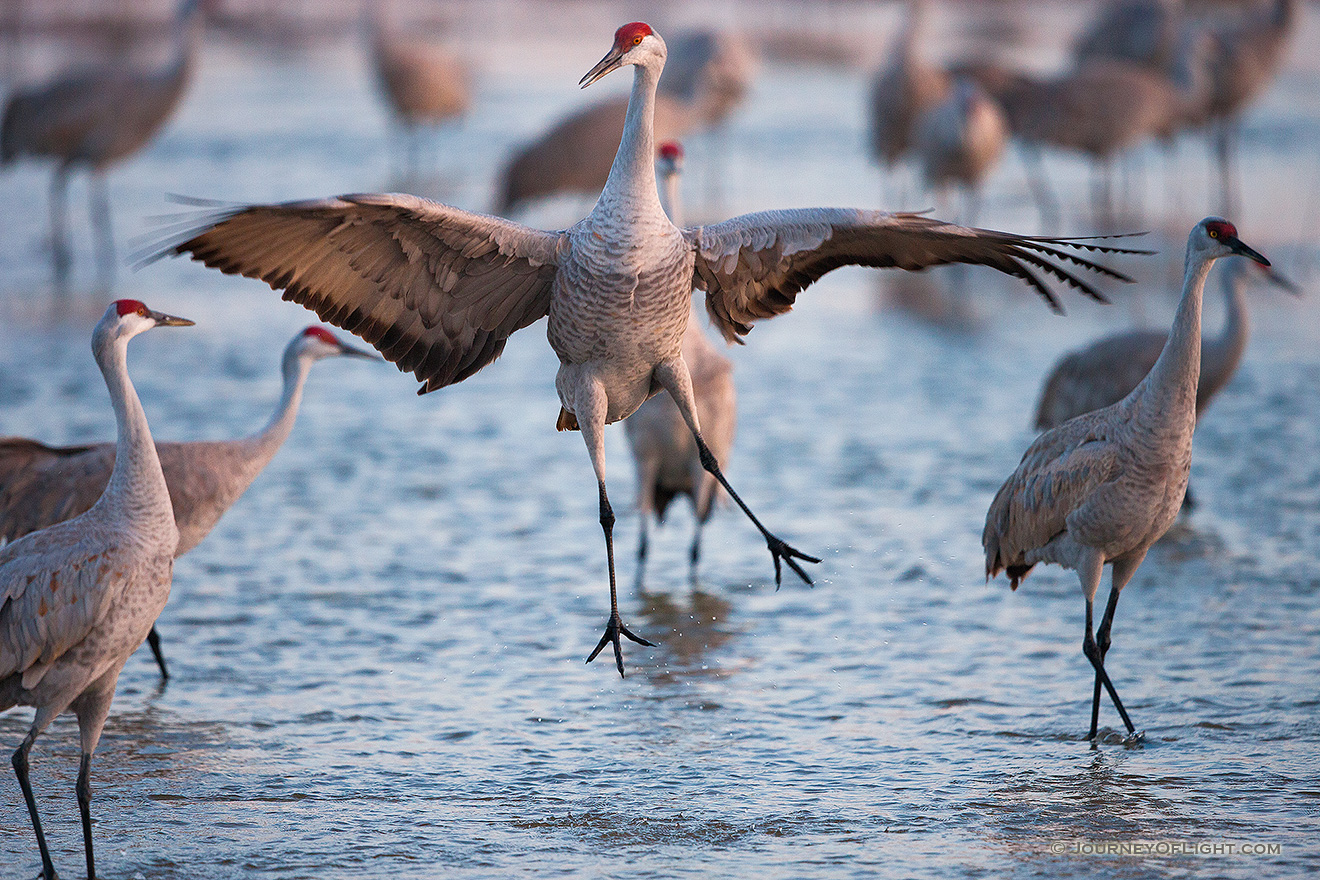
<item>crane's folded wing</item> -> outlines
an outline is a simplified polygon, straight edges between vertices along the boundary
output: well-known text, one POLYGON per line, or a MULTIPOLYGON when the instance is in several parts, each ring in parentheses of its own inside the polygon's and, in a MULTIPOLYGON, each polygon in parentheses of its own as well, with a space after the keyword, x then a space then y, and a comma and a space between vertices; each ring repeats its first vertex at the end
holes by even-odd
POLYGON ((289 299, 312 309, 324 320, 367 340, 402 371, 412 371, 423 384, 422 392, 435 390, 470 376, 499 356, 509 335, 546 315, 563 236, 406 195, 351 195, 320 200, 238 208, 210 216, 201 228, 159 253, 184 253, 223 272, 263 279, 289 299))
POLYGON ((1149 253, 1094 243, 1091 239, 1040 238, 958 226, 920 215, 841 208, 814 208, 770 211, 743 215, 715 225, 685 229, 684 233, 696 251, 693 285, 706 291, 708 312, 727 340, 733 341, 750 331, 750 323, 789 311, 800 291, 831 270, 846 265, 915 270, 948 263, 982 264, 1023 279, 1057 311, 1061 305, 1036 271, 1046 273, 1093 298, 1104 302, 1104 297, 1087 282, 1060 265, 1061 260, 1111 278, 1131 282, 1130 277, 1060 248, 1067 247, 1106 253, 1149 253))
POLYGON ((0 550, 0 678, 22 672, 22 687, 33 688, 62 654, 79 642, 100 622, 123 592, 131 573, 116 567, 116 561, 105 553, 89 555, 75 527, 65 528, 63 524, 26 536, 0 550))

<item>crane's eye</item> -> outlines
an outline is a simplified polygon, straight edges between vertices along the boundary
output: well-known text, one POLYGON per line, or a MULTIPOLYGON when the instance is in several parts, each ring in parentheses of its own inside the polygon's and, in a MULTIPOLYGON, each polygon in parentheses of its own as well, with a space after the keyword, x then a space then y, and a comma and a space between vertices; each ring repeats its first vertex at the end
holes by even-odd
POLYGON ((1216 239, 1219 237, 1219 231, 1212 229, 1208 232, 1210 237, 1216 239))
POLYGON ((643 39, 641 35, 638 35, 634 37, 632 42, 634 46, 639 45, 643 39))
POLYGON ((149 313, 147 308, 143 305, 139 305, 135 312, 139 316, 143 317, 147 317, 149 313))

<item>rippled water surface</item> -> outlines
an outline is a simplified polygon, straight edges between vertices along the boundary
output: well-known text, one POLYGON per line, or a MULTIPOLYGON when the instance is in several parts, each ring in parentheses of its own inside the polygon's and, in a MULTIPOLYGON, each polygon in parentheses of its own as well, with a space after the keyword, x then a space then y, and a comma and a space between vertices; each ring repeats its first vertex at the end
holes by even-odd
MULTIPOLYGON (((285 449, 200 548, 181 560, 160 627, 175 678, 162 688, 146 651, 130 659, 93 768, 99 868, 119 878, 543 876, 713 877, 1264 876, 1320 868, 1320 577, 1319 302, 1254 292, 1254 336, 1244 365, 1199 429, 1192 479, 1202 506, 1151 552, 1120 604, 1108 667, 1146 741, 1130 749, 1107 702, 1100 748, 1086 743, 1091 671, 1080 650, 1083 603, 1073 573, 1039 569, 1018 593, 984 581, 979 536, 987 504, 1032 437, 1027 424, 1041 375, 1060 354, 1108 330, 1168 321, 1185 232, 1207 209, 1202 145, 1186 140, 1172 185, 1148 155, 1152 243, 1163 255, 1117 262, 1142 280, 1101 308, 1068 293, 1066 320, 987 271, 925 276, 919 290, 955 288, 956 323, 937 325, 890 307, 892 275, 837 272, 733 352, 741 406, 730 479, 772 528, 822 561, 814 590, 789 580, 776 592, 764 543, 733 509, 710 522, 698 585, 686 578, 687 511, 657 533, 644 586, 634 583, 635 520, 624 514, 617 532, 624 620, 660 647, 626 646, 627 679, 605 662, 583 665, 609 608, 591 468, 579 435, 555 433, 554 359, 539 324, 514 337, 501 361, 467 382, 423 398, 387 364, 332 360, 314 367, 300 420, 285 449), (1075 848, 1114 842, 1151 844, 1159 852, 1096 855, 1075 848), (1224 854, 1226 844, 1266 848, 1265 855, 1224 854), (1167 851, 1190 843, 1222 848, 1195 855, 1167 851)), ((151 149, 111 177, 121 239, 149 231, 171 192, 243 201, 410 187, 467 207, 486 208, 503 153, 581 98, 575 79, 600 56, 613 25, 592 20, 548 50, 528 51, 508 32, 485 55, 473 112, 460 130, 439 138, 431 176, 412 182, 390 175, 384 123, 357 52, 335 46, 272 57, 215 40, 180 115, 151 149)), ((278 396, 278 352, 311 315, 261 285, 174 260, 120 275, 114 291, 198 320, 196 329, 155 332, 132 344, 130 366, 158 438, 226 438, 261 426, 278 396)), ((49 296, 43 239, 45 174, 30 166, 0 178, 0 432, 65 443, 112 437, 114 423, 86 341, 110 294, 92 289, 81 185, 73 187, 79 285, 62 307, 49 296)), ((728 132, 722 160, 708 137, 689 141, 688 201, 698 218, 782 205, 880 203, 882 182, 863 154, 862 72, 769 64, 728 132)), ((1319 76, 1298 48, 1292 66, 1248 120, 1242 237, 1304 278, 1312 249, 1319 76)), ((82 876, 75 725, 66 717, 37 742, 32 773, 56 862, 66 876, 82 876)), ((40 864, 17 786, 4 768, 0 785, 0 876, 35 876, 40 864)), ((1019 165, 1010 159, 993 179, 982 223, 1036 231, 1019 165)), ((608 435, 611 496, 624 513, 634 488, 622 430, 608 435)), ((561 226, 583 207, 568 199, 532 211, 528 222, 561 226)), ((0 717, 0 748, 16 745, 30 717, 17 710, 0 717)), ((1074 201, 1084 195, 1084 167, 1056 161, 1074 201)), ((1220 296, 1210 293, 1206 325, 1218 328, 1220 296)))

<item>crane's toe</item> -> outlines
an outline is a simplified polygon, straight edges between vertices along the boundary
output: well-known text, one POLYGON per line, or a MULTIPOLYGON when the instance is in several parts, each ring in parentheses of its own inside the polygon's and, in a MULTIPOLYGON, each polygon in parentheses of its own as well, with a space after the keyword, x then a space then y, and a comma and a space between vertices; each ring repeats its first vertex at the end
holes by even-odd
POLYGON ((775 536, 769 534, 766 541, 774 561, 776 589, 781 585, 782 577, 781 561, 786 564, 809 586, 814 585, 813 581, 796 561, 798 559, 811 563, 819 563, 822 559, 802 553, 775 536))
POLYGON ((590 663, 598 656, 606 645, 612 643, 617 668, 620 676, 624 678, 624 667, 620 639, 620 634, 635 642, 644 646, 655 647, 655 644, 634 634, 623 625, 620 616, 616 612, 611 614, 604 633, 598 643, 585 662, 590 663))

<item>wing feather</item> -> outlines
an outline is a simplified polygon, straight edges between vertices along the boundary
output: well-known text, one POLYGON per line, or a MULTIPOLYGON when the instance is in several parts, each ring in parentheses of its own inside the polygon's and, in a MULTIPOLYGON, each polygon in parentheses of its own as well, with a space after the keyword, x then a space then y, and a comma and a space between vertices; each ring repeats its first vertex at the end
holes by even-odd
POLYGON ((362 337, 402 370, 413 372, 428 392, 468 377, 498 357, 509 335, 546 315, 563 236, 405 195, 349 195, 321 200, 241 207, 209 215, 189 234, 181 235, 148 258, 184 253, 223 272, 261 279, 283 292, 283 297, 312 309, 327 322, 362 337))
POLYGON ((1001 486, 989 508, 982 538, 986 556, 987 578, 993 577, 1001 570, 1008 569, 1014 589, 1032 566, 1026 555, 1044 546, 1067 529, 1067 517, 1085 502, 1099 487, 1113 479, 1118 470, 1118 447, 1109 437, 1110 410, 1080 416, 1044 433, 1027 449, 1014 473, 1001 486))
POLYGON ((1032 267, 1093 298, 1104 302, 1104 296, 1087 281, 1059 264, 1059 260, 1115 280, 1132 281, 1127 275, 1060 248, 1074 248, 1097 253, 1150 253, 1098 243, 1093 239, 1039 238, 953 225, 916 214, 896 214, 841 208, 817 208, 770 211, 744 215, 718 224, 684 230, 696 253, 693 284, 707 293, 707 311, 729 342, 750 331, 750 323, 789 311, 801 290, 833 269, 847 265, 916 270, 949 263, 983 264, 1024 280, 1058 311, 1058 299, 1032 267))

